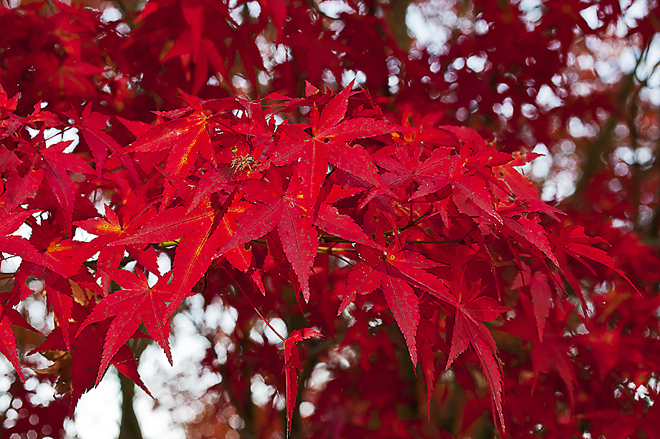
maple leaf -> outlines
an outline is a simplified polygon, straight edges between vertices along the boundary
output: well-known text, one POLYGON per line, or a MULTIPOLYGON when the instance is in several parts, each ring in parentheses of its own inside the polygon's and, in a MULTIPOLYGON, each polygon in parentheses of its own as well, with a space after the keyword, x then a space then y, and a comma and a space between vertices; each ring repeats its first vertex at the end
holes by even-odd
POLYGON ((423 148, 415 148, 412 158, 404 147, 395 148, 394 156, 381 156, 377 158, 377 164, 390 172, 383 175, 383 179, 391 188, 406 187, 415 181, 419 186, 409 199, 415 199, 438 191, 450 183, 453 170, 460 162, 460 157, 451 154, 452 148, 439 147, 432 150, 428 158, 422 162, 419 154, 423 148))
POLYGON ((309 126, 311 134, 307 133, 304 125, 286 125, 281 127, 279 143, 272 158, 273 164, 281 166, 297 161, 298 174, 302 182, 302 195, 310 205, 314 206, 328 171, 328 164, 334 165, 338 168, 367 182, 387 193, 390 192, 382 181, 374 162, 369 153, 360 144, 348 145, 351 141, 395 132, 401 129, 386 122, 369 118, 356 118, 344 119, 347 111, 350 92, 353 82, 331 100, 320 112, 316 107, 312 109, 309 126))
POLYGON ((124 154, 136 152, 156 152, 169 150, 166 165, 166 171, 178 176, 185 176, 200 155, 208 160, 212 160, 213 154, 208 129, 208 117, 199 106, 192 114, 162 123, 152 128, 127 147, 121 150, 120 154, 124 154))
POLYGON ((301 187, 299 179, 291 178, 287 190, 283 190, 275 179, 270 185, 263 181, 249 180, 238 185, 248 198, 256 200, 256 204, 244 212, 237 220, 237 232, 218 249, 216 257, 224 254, 230 250, 253 239, 260 238, 276 227, 285 255, 297 276, 305 301, 309 301, 309 277, 314 259, 317 253, 318 233, 312 222, 310 208, 301 192, 301 187))
POLYGON ((15 169, 9 169, 1 183, 3 191, 0 197, 0 210, 5 214, 9 214, 26 201, 26 199, 31 198, 35 195, 43 179, 44 169, 31 169, 28 173, 23 176, 19 176, 15 169))
POLYGON ((126 235, 130 235, 150 218, 152 214, 148 210, 136 218, 131 218, 130 211, 125 213, 121 220, 115 211, 105 204, 105 218, 90 218, 75 222, 75 225, 98 237, 83 245, 76 256, 76 261, 85 261, 95 253, 99 251, 95 273, 96 279, 101 279, 102 295, 106 296, 108 292, 112 275, 119 265, 126 251, 139 263, 153 273, 158 274, 157 254, 154 249, 148 246, 144 250, 124 245, 111 245, 126 235))
POLYGON ((166 209, 138 229, 124 237, 114 241, 110 245, 118 245, 156 243, 181 239, 177 246, 174 259, 172 274, 172 282, 168 284, 168 288, 173 292, 165 317, 169 317, 180 304, 185 296, 189 295, 192 288, 208 268, 222 242, 226 239, 226 228, 218 227, 219 222, 232 202, 233 197, 229 197, 222 206, 217 202, 207 201, 189 213, 187 208, 183 206, 166 209))
MULTIPOLYGON (((251 404, 251 387, 260 378, 268 386, 279 371, 277 346, 253 340, 257 308, 240 289, 254 293, 265 313, 279 314, 290 327, 307 327, 283 342, 287 432, 334 437, 409 436, 470 437, 493 430, 484 414, 482 374, 490 389, 494 424, 510 418, 511 436, 624 438, 635 434, 658 439, 658 341, 657 170, 654 165, 657 112, 650 81, 617 70, 611 87, 603 87, 602 75, 578 62, 591 55, 583 40, 620 43, 633 35, 637 59, 643 64, 657 40, 657 10, 634 15, 623 41, 610 31, 633 8, 614 0, 584 1, 548 0, 529 17, 519 1, 474 2, 474 13, 447 7, 448 20, 460 20, 440 52, 410 42, 404 17, 409 2, 342 2, 342 8, 325 8, 324 2, 154 0, 116 3, 123 7, 101 15, 93 2, 82 0, 68 7, 64 2, 14 1, 0 8, 0 76, 10 95, 0 85, 0 280, 2 349, 16 368, 23 347, 34 341, 14 320, 34 287, 55 327, 42 347, 60 391, 69 390, 74 404, 112 364, 141 386, 133 354, 118 338, 145 337, 121 312, 146 313, 161 330, 185 295, 203 290, 203 305, 237 313, 234 331, 207 335, 225 345, 208 347, 201 366, 221 374, 223 390, 212 386, 201 402, 226 393, 214 436, 226 436, 234 415, 255 421, 247 429, 257 438, 282 434, 277 404, 251 404), (510 152, 526 145, 545 145, 556 154, 555 165, 581 177, 566 221, 547 224, 537 214, 559 217, 520 171, 536 154, 510 152), (336 342, 318 344, 309 373, 326 375, 322 385, 305 388, 315 411, 293 432, 300 357, 296 342, 316 333, 336 334, 336 342), (155 287, 163 296, 150 314, 146 272, 158 273, 157 252, 173 259, 173 268, 155 287), (76 127, 81 141, 73 154, 44 142, 76 127), (421 368, 421 380, 409 379, 400 359, 406 349, 421 368), (405 348, 378 317, 390 311, 405 339, 405 348), (357 92, 327 89, 354 75, 363 89, 357 92), (427 421, 418 416, 421 381, 426 381, 427 421), (562 275, 582 301, 583 309, 564 297, 562 275), (444 356, 455 370, 434 385, 441 371, 434 362, 444 356), (95 310, 110 317, 80 328, 95 310), (618 275, 644 287, 634 296, 618 275), (495 338, 506 348, 500 369, 495 338), (79 242, 83 229, 97 236, 90 242, 79 242), (109 304, 126 294, 124 311, 109 304), (542 94, 556 96, 551 109, 543 104, 542 94), (628 144, 635 160, 620 162, 628 144), (484 373, 464 365, 475 357, 484 373), (129 279, 110 292, 113 277, 129 279), (119 271, 130 260, 137 274, 119 271), (601 235, 614 245, 608 255, 603 241, 601 235), (282 95, 304 90, 303 98, 282 95), (404 128, 388 123, 395 116, 404 128)), ((41 434, 62 435, 57 403, 34 410, 33 395, 16 381, 4 397, 14 409, 3 424, 19 437, 41 434)), ((204 422, 189 424, 190 436, 203 436, 204 422)))
MULTIPOLYGON (((107 132, 103 131, 108 123, 109 117, 100 113, 92 111, 92 104, 90 103, 84 107, 81 117, 74 108, 64 113, 74 121, 76 126, 90 150, 94 158, 97 176, 101 178, 103 166, 108 156, 108 152, 115 153, 121 149, 121 145, 111 136, 107 132)), ((133 163, 128 157, 120 156, 120 160, 129 172, 134 181, 139 184, 139 179, 133 163)))
MULTIPOLYGON (((198 155, 214 164, 214 155, 209 132, 208 117, 199 103, 189 97, 188 102, 195 110, 188 116, 175 119, 159 124, 152 128, 127 147, 119 151, 119 155, 138 152, 155 152, 168 151, 165 166, 166 171, 177 177, 186 177, 197 160, 198 155)), ((167 205, 174 192, 171 187, 167 187, 163 196, 163 205, 167 205)))
POLYGON ((299 351, 297 345, 298 342, 315 337, 324 337, 324 335, 310 328, 306 328, 297 330, 290 334, 284 342, 284 370, 286 382, 287 429, 287 435, 290 433, 291 421, 298 391, 298 379, 297 370, 302 368, 299 351))
POLYGON ((123 228, 116 213, 107 205, 104 207, 106 219, 100 219, 92 218, 76 222, 74 224, 90 233, 97 235, 97 238, 86 244, 89 249, 83 252, 85 259, 89 253, 93 254, 100 251, 97 263, 96 277, 102 279, 103 295, 107 295, 110 285, 110 279, 113 272, 117 269, 126 249, 125 246, 114 246, 108 245, 119 238, 123 233, 123 228))
POLYGON ((502 218, 503 229, 505 232, 512 232, 523 239, 535 248, 539 250, 553 262, 558 267, 560 266, 556 256, 551 247, 546 231, 539 222, 539 218, 535 217, 531 219, 523 216, 516 219, 504 216, 502 218))
POLYGON ((436 267, 440 265, 415 252, 402 249, 399 243, 393 240, 384 252, 362 245, 358 245, 358 253, 361 259, 352 269, 347 280, 347 295, 343 300, 339 312, 343 311, 350 302, 355 298, 355 294, 368 294, 380 287, 400 329, 406 341, 413 364, 416 368, 417 360, 417 349, 416 334, 420 318, 419 299, 412 286, 415 286, 433 293, 441 299, 454 306, 460 306, 455 300, 445 293, 446 287, 435 277, 424 269, 436 267))
POLYGON ((188 212, 196 207, 200 202, 214 193, 220 192, 222 190, 228 193, 234 192, 234 187, 230 185, 230 174, 229 170, 210 170, 204 174, 197 185, 197 187, 189 206, 188 212))
MULTIPOLYGON (((523 153, 517 151, 512 153, 512 160, 505 164, 493 167, 493 173, 500 179, 506 182, 506 185, 515 196, 514 202, 508 208, 504 202, 498 207, 498 211, 501 215, 514 216, 514 215, 529 212, 542 212, 546 213, 554 219, 558 220, 557 215, 566 215, 562 211, 546 203, 540 198, 537 187, 522 173, 516 169, 543 155, 529 152, 523 153)), ((502 203, 504 197, 499 197, 502 203)))
MULTIPOLYGON (((237 218, 243 215, 251 203, 236 200, 228 210, 217 226, 222 229, 226 237, 230 237, 238 232, 237 218)), ((249 270, 252 266, 252 255, 251 250, 240 245, 227 251, 224 255, 228 262, 235 268, 245 272, 249 270)), ((254 280, 260 284, 259 276, 257 271, 253 271, 252 276, 254 280)))
POLYGON ((13 97, 9 98, 8 97, 7 93, 4 89, 0 83, 0 108, 3 110, 0 113, 0 119, 4 119, 6 117, 6 113, 12 113, 16 110, 18 103, 18 99, 19 97, 17 93, 13 97))
POLYGON ((38 147, 45 142, 43 139, 43 132, 32 141, 36 142, 33 148, 33 154, 37 155, 43 160, 45 176, 49 186, 62 209, 64 218, 66 225, 68 234, 72 236, 72 221, 74 202, 77 195, 77 190, 67 171, 85 174, 93 174, 94 170, 80 157, 74 154, 64 152, 67 147, 73 142, 71 141, 60 142, 48 147, 38 147))
POLYGON ((78 330, 78 335, 91 324, 113 317, 112 321, 106 334, 101 362, 96 379, 97 385, 111 360, 128 339, 130 339, 143 322, 151 337, 162 347, 166 354, 168 359, 172 364, 171 354, 168 339, 170 330, 169 323, 165 317, 166 302, 170 302, 171 292, 164 290, 162 284, 167 283, 167 278, 160 278, 159 282, 153 287, 149 287, 146 276, 138 270, 134 273, 124 270, 118 270, 113 273, 113 280, 124 289, 114 292, 103 299, 86 318, 78 330))
MULTIPOLYGON (((58 393, 72 390, 72 395, 69 415, 72 416, 77 402, 82 394, 94 386, 98 373, 101 357, 104 352, 104 346, 98 341, 105 338, 110 322, 104 321, 90 324, 82 329, 78 329, 81 321, 93 311, 94 304, 91 302, 84 306, 75 302, 72 311, 72 330, 76 332, 76 336, 71 342, 70 348, 66 349, 63 338, 61 327, 57 326, 39 346, 29 353, 33 354, 39 352, 46 354, 52 351, 61 351, 54 365, 38 371, 38 373, 53 374, 58 375, 58 393)), ((137 364, 132 352, 128 346, 121 346, 115 355, 110 358, 110 362, 129 377, 148 394, 150 393, 140 378, 137 369, 137 364)))

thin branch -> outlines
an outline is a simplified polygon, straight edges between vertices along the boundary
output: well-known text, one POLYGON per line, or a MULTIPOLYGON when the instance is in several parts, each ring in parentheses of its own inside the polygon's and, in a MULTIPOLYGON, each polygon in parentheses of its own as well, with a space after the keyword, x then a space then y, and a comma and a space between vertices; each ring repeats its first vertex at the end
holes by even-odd
POLYGON ((337 249, 333 247, 318 247, 317 250, 320 253, 325 253, 329 254, 337 252, 335 253, 357 252, 357 249, 353 248, 339 248, 337 249))
POLYGON ((407 240, 406 243, 409 244, 463 244, 466 242, 463 240, 407 240))

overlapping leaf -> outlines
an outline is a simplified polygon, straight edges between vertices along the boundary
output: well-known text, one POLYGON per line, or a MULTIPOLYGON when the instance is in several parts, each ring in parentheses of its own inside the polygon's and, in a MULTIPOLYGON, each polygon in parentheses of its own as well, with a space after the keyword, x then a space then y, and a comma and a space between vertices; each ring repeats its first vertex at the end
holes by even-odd
POLYGON ((279 145, 273 158, 273 163, 280 166, 297 161, 298 173, 302 183, 302 194, 310 206, 314 206, 328 171, 328 164, 334 165, 340 169, 359 178, 384 191, 389 191, 384 184, 369 153, 359 144, 349 145, 350 141, 396 132, 398 128, 384 121, 367 118, 354 118, 344 119, 347 111, 349 96, 352 86, 352 82, 340 93, 333 97, 323 110, 313 109, 310 116, 311 135, 302 126, 290 125, 282 127, 279 145))
POLYGON ((205 204, 189 212, 186 207, 178 207, 166 209, 138 230, 112 243, 111 245, 123 245, 141 243, 146 244, 181 239, 177 246, 172 273, 173 280, 167 286, 173 293, 167 309, 167 316, 171 315, 180 304, 210 265, 221 243, 227 238, 226 229, 217 227, 224 213, 231 203, 231 197, 222 206, 207 200, 205 204))
POLYGON ((255 205, 247 210, 237 220, 237 232, 218 249, 216 256, 222 255, 232 249, 253 239, 259 238, 276 228, 285 254, 296 275, 305 300, 309 301, 309 278, 314 259, 317 253, 318 233, 312 222, 313 220, 310 207, 301 191, 301 186, 297 178, 292 178, 287 189, 283 190, 274 180, 270 185, 263 181, 248 180, 239 186, 247 197, 256 201, 255 205))
POLYGON ((111 360, 119 351, 126 341, 132 337, 141 324, 144 324, 151 337, 158 343, 165 352, 170 362, 172 361, 168 340, 170 329, 169 323, 165 318, 166 303, 170 301, 172 294, 162 287, 168 280, 162 277, 160 282, 153 287, 149 287, 147 279, 139 270, 135 274, 125 270, 119 270, 113 273, 113 280, 123 288, 105 297, 94 309, 80 326, 77 335, 84 331, 89 325, 113 317, 112 321, 105 336, 101 361, 96 380, 97 385, 111 360))

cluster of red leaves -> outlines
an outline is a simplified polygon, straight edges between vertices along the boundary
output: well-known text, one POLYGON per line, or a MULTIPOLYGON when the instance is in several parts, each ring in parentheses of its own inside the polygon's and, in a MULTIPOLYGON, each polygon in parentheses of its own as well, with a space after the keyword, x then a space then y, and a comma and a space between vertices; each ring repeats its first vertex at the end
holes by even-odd
MULTIPOLYGON (((114 2, 122 17, 111 22, 99 12, 110 4, 92 1, 71 4, 36 1, 0 9, 0 81, 9 93, 0 92, 1 251, 8 267, 21 265, 0 275, 0 348, 22 377, 37 355, 24 356, 19 344, 31 346, 54 364, 39 371, 42 379, 57 379, 56 390, 70 393, 69 413, 111 364, 142 387, 129 339, 152 338, 171 357, 168 341, 171 317, 188 294, 199 294, 208 308, 219 303, 239 311, 233 334, 206 327, 211 345, 202 366, 223 375, 223 383, 208 391, 220 394, 217 419, 236 413, 245 420, 258 411, 251 433, 266 438, 303 421, 308 436, 403 437, 477 436, 492 424, 483 414, 490 407, 496 423, 512 437, 552 435, 626 437, 640 429, 654 439, 659 362, 657 253, 636 234, 625 234, 611 224, 636 218, 641 208, 657 207, 657 179, 643 179, 641 198, 634 173, 584 171, 583 209, 565 208, 567 217, 541 201, 536 188, 516 170, 536 154, 504 153, 544 141, 551 150, 570 134, 562 129, 574 115, 592 126, 606 116, 599 143, 583 155, 598 162, 612 142, 617 119, 630 121, 630 138, 651 137, 656 119, 621 107, 641 86, 633 71, 615 100, 590 72, 574 67, 587 38, 606 40, 625 12, 616 0, 544 0, 536 18, 517 1, 476 0, 455 6, 450 13, 480 24, 455 28, 443 53, 406 43, 405 1, 345 1, 334 16, 319 2, 268 0, 253 2, 162 0, 114 2), (257 319, 283 318, 289 332, 280 349, 250 339, 257 319), (250 379, 257 377, 274 386, 287 401, 286 412, 252 405, 250 379), (348 70, 365 74, 364 91, 321 92, 304 82, 337 86, 348 70), (52 330, 27 320, 23 302, 44 300, 56 321, 52 330), (547 111, 537 95, 547 86, 562 103, 547 111), (312 401, 316 410, 302 421, 294 415, 301 400, 312 401), (323 385, 311 385, 310 374, 323 367, 332 375, 323 385), (593 90, 588 98, 572 90, 578 78, 593 90), (226 341, 236 347, 221 358, 213 348, 226 341), (77 129, 79 144, 53 139, 77 129), (160 112, 155 127, 151 110, 179 108, 182 93, 185 108, 160 112), (173 260, 172 270, 162 274, 157 261, 173 260), (234 99, 232 95, 262 96, 276 90, 264 100, 234 99), (496 109, 507 102, 514 110, 506 117, 496 109), (598 19, 595 26, 582 17, 590 10, 598 19), (618 264, 603 250, 607 240, 618 264), (611 191, 615 179, 625 190, 611 191), (625 275, 641 287, 638 295, 625 275), (477 130, 453 126, 458 121, 477 130)), ((19 409, 10 423, 16 431, 57 431, 63 419, 62 400, 45 408, 31 403, 33 396, 16 381, 10 390, 19 409)), ((659 5, 651 5, 648 15, 628 24, 627 39, 645 49, 656 34, 659 5)), ((573 139, 579 150, 592 139, 573 139)))
MULTIPOLYGON (((133 356, 125 343, 132 338, 152 337, 172 360, 169 347, 170 317, 213 264, 222 268, 230 279, 243 273, 263 295, 276 294, 271 276, 293 287, 301 312, 314 295, 335 295, 341 303, 333 313, 352 312, 357 297, 380 294, 403 335, 414 370, 420 362, 430 402, 435 381, 435 352, 446 352, 446 370, 467 350, 476 355, 489 389, 499 427, 505 428, 502 400, 503 381, 496 343, 487 325, 509 310, 500 300, 502 288, 517 288, 520 301, 530 307, 528 323, 517 336, 540 343, 536 373, 566 362, 543 333, 553 302, 562 303, 563 277, 578 293, 581 289, 566 265, 570 257, 590 268, 593 260, 618 272, 611 258, 596 245, 605 241, 587 237, 579 226, 548 234, 538 214, 554 215, 559 212, 541 201, 534 186, 515 169, 534 157, 499 152, 470 128, 398 125, 387 121, 367 93, 346 88, 338 94, 323 93, 308 84, 306 98, 289 98, 279 95, 260 102, 229 98, 203 101, 184 94, 187 107, 159 114, 160 122, 154 127, 120 118, 113 120, 113 131, 128 130, 137 139, 124 147, 104 129, 108 119, 87 106, 80 117, 74 108, 58 116, 38 108, 26 117, 15 115, 16 100, 2 92, 3 239, 0 250, 23 258, 2 305, 3 352, 21 372, 9 324, 30 327, 13 308, 34 292, 28 282, 41 279, 47 303, 55 315, 57 327, 34 352, 68 351, 73 407, 81 394, 99 382, 110 364, 142 386, 133 356), (49 143, 45 131, 78 128, 81 142, 71 151, 70 142, 49 143), (172 255, 172 270, 161 275, 157 261, 159 253, 172 255), (501 274, 504 265, 517 273, 511 286, 501 274), (79 228, 95 236, 88 242, 73 239, 79 228), (10 235, 25 223, 31 231, 29 238, 10 235), (125 254, 137 263, 132 270, 125 269, 125 254), (296 113, 302 122, 290 123, 283 116, 296 113), (101 214, 91 201, 106 201, 101 214), (156 277, 151 286, 146 275, 156 277)), ((294 343, 332 330, 310 316, 307 327, 294 332, 283 342, 289 425, 297 393, 297 372, 302 363, 294 343)), ((557 368, 571 391, 570 375, 566 366, 557 368)))

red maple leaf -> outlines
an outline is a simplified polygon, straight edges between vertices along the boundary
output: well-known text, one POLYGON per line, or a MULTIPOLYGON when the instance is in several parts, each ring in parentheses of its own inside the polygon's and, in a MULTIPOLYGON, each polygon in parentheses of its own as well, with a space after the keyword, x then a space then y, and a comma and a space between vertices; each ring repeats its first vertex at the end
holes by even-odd
MULTIPOLYGON (((617 267, 613 258, 603 250, 595 245, 608 244, 603 238, 597 237, 591 237, 585 234, 584 230, 584 226, 573 225, 573 226, 562 229, 560 233, 554 237, 553 242, 556 247, 556 251, 564 254, 568 254, 580 262, 593 273, 595 273, 594 269, 585 259, 597 262, 609 268, 621 276, 632 286, 635 291, 639 292, 630 279, 617 267)), ((564 264, 562 267, 566 272, 570 272, 564 264)), ((565 261, 564 257, 561 261, 565 261)))
POLYGON ((226 229, 218 226, 225 212, 231 204, 233 198, 229 197, 222 206, 217 200, 213 202, 208 200, 188 213, 188 208, 182 206, 164 210, 137 230, 109 244, 114 246, 121 245, 157 243, 181 239, 177 246, 173 265, 172 276, 173 282, 169 283, 168 287, 173 293, 165 317, 169 317, 180 304, 184 297, 190 294, 192 288, 208 268, 215 257, 216 252, 226 238, 226 229))
POLYGON ((341 214, 333 204, 344 198, 354 195, 362 190, 346 190, 336 185, 334 185, 328 195, 320 205, 314 224, 326 233, 339 237, 347 241, 371 246, 377 249, 384 250, 384 247, 376 243, 355 221, 351 216, 345 214, 341 214))
POLYGON ((284 252, 296 275, 305 300, 309 301, 309 278, 314 259, 317 253, 318 237, 318 232, 312 223, 313 219, 310 207, 301 192, 300 180, 294 177, 290 181, 286 191, 282 189, 278 176, 271 174, 272 181, 268 184, 264 181, 250 180, 243 182, 239 186, 248 199, 255 200, 255 205, 248 209, 237 220, 237 232, 218 249, 216 256, 220 256, 232 249, 253 239, 261 238, 276 227, 284 252))
POLYGON ((161 278, 154 287, 149 287, 147 278, 138 270, 135 274, 125 270, 118 270, 113 273, 113 280, 123 288, 105 297, 85 319, 78 329, 77 336, 91 324, 113 317, 112 321, 105 336, 101 361, 96 380, 97 385, 110 362, 127 340, 131 338, 143 322, 151 337, 163 348, 171 364, 172 360, 168 341, 170 329, 169 321, 165 317, 166 303, 170 301, 171 295, 162 285, 167 283, 168 278, 161 278))
POLYGON ((69 235, 72 236, 72 219, 75 199, 79 195, 75 184, 72 180, 69 172, 84 174, 94 174, 94 170, 82 158, 75 154, 64 151, 73 141, 62 142, 46 147, 42 131, 37 136, 32 139, 31 143, 24 146, 24 151, 36 162, 39 158, 43 163, 43 170, 49 187, 61 208, 62 212, 57 212, 58 215, 62 215, 69 235))
MULTIPOLYGON (((121 145, 111 136, 104 130, 110 117, 100 113, 92 111, 92 104, 88 103, 85 107, 80 117, 73 107, 68 111, 64 113, 73 120, 82 137, 89 148, 94 158, 97 175, 100 178, 102 174, 102 169, 108 156, 108 152, 115 153, 121 149, 121 145)), ((139 182, 138 175, 133 163, 128 157, 119 156, 122 163, 130 173, 135 182, 139 182)))
MULTIPOLYGON (((72 340, 69 349, 65 346, 62 332, 59 326, 54 329, 43 342, 30 353, 53 351, 68 351, 71 355, 70 362, 64 366, 67 370, 66 372, 59 370, 59 385, 73 391, 69 415, 72 416, 77 402, 82 394, 93 387, 97 379, 101 358, 104 353, 104 346, 98 341, 105 337, 109 325, 107 321, 89 324, 86 328, 78 329, 80 323, 93 309, 93 302, 84 307, 74 302, 71 325, 77 336, 72 340)), ((115 365, 119 371, 123 373, 149 394, 148 390, 140 378, 137 369, 137 364, 132 352, 128 346, 120 346, 114 355, 109 358, 109 363, 115 365)), ((48 374, 48 369, 39 372, 48 374)))
POLYGON ((148 219, 152 213, 148 211, 134 219, 130 217, 131 210, 124 215, 122 222, 116 212, 105 204, 105 218, 91 218, 73 223, 77 226, 98 237, 82 246, 76 258, 78 262, 86 260, 98 251, 99 255, 97 261, 95 276, 102 280, 102 295, 107 295, 112 275, 118 268, 126 250, 139 263, 154 274, 158 274, 157 255, 152 247, 147 247, 143 250, 132 246, 120 245, 110 245, 119 240, 125 235, 129 235, 148 219))
MULTIPOLYGON (((127 147, 121 150, 118 154, 149 152, 153 153, 166 152, 165 171, 177 177, 185 178, 189 173, 199 157, 214 163, 214 155, 209 132, 209 123, 208 116, 198 101, 191 97, 184 96, 193 111, 185 117, 180 117, 181 110, 174 113, 179 117, 160 124, 152 128, 127 147)), ((166 186, 163 196, 162 205, 166 206, 175 192, 170 186, 166 186)), ((186 114, 191 112, 184 109, 186 114)), ((139 159, 136 160, 139 165, 139 159)))
POLYGON ((416 335, 420 317, 419 304, 419 297, 415 292, 413 286, 432 293, 447 303, 454 306, 461 306, 454 298, 447 294, 447 289, 440 280, 425 270, 440 265, 413 251, 402 249, 399 240, 393 240, 385 251, 362 245, 358 245, 358 253, 361 259, 352 269, 347 280, 347 294, 340 307, 339 313, 355 298, 356 293, 363 294, 368 294, 380 287, 391 310, 406 340, 413 365, 417 365, 417 348, 416 335))
POLYGON ((46 259, 43 254, 39 252, 31 242, 19 236, 10 235, 15 232, 21 224, 22 224, 36 211, 29 211, 19 208, 10 212, 4 212, 0 217, 0 251, 19 256, 25 260, 39 264, 47 265, 46 259))
POLYGON ((389 192, 382 180, 372 158, 365 148, 358 144, 348 145, 351 141, 395 132, 400 129, 384 121, 367 118, 351 118, 345 119, 352 83, 334 97, 320 112, 316 107, 311 110, 309 127, 301 124, 281 126, 279 143, 272 160, 275 165, 281 166, 298 161, 297 168, 302 184, 302 194, 310 206, 314 206, 327 173, 329 164, 361 179, 385 192, 389 192))

